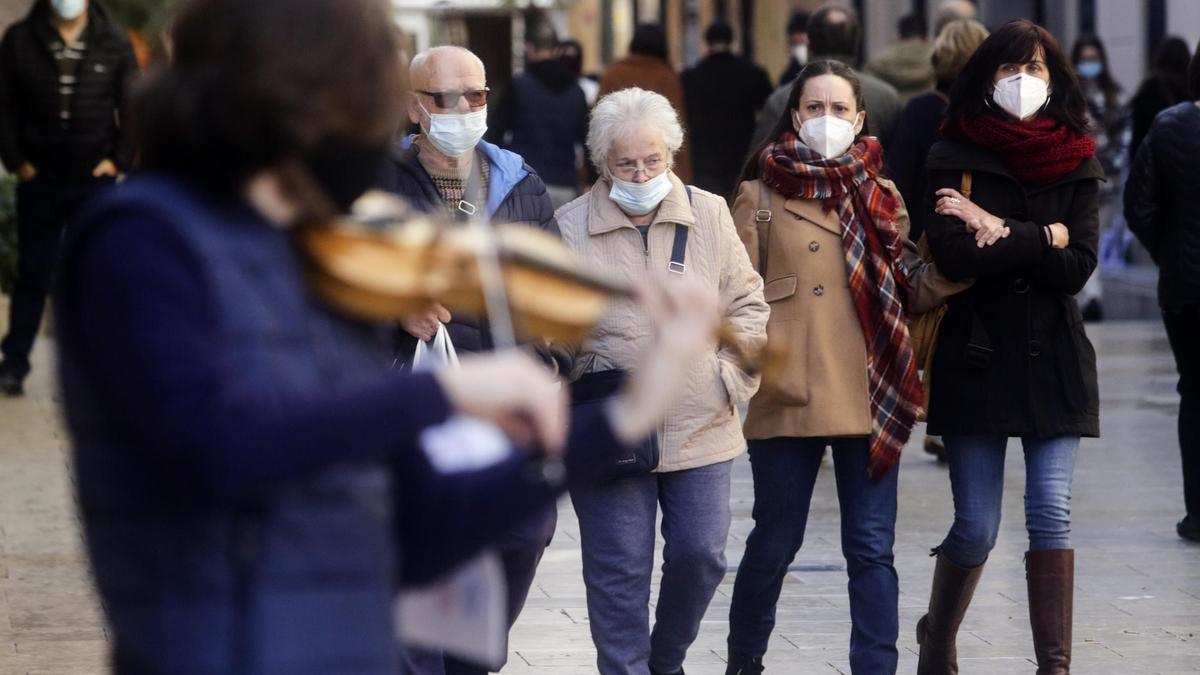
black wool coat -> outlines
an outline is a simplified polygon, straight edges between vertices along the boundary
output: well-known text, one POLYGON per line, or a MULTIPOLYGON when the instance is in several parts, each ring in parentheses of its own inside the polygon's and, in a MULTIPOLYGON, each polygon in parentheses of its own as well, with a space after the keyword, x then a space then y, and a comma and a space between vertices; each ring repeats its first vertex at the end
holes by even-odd
POLYGON ((1200 107, 1190 101, 1166 109, 1156 118, 1138 152, 1130 173, 1124 195, 1124 212, 1130 229, 1147 249, 1160 269, 1158 292, 1160 305, 1165 309, 1180 309, 1200 304, 1200 170, 1200 135, 1196 131, 1200 126, 1200 107))
POLYGON ((1095 158, 1087 158, 1072 173, 1047 186, 1022 185, 1011 175, 992 152, 971 144, 943 141, 933 146, 927 159, 928 184, 925 200, 927 235, 937 268, 950 280, 975 279, 973 287, 951 298, 939 332, 933 368, 928 432, 941 435, 995 435, 1048 438, 1066 435, 1095 437, 1099 435, 1099 403, 1095 351, 1087 336, 1074 295, 1080 291, 1097 266, 1099 184, 1105 174, 1095 158), (964 170, 972 171, 973 201, 990 213, 1005 219, 1012 236, 981 249, 961 219, 934 214, 937 189, 960 186, 964 170), (1044 239, 1042 227, 1058 222, 1069 228, 1070 240, 1067 249, 1053 249, 1044 239))

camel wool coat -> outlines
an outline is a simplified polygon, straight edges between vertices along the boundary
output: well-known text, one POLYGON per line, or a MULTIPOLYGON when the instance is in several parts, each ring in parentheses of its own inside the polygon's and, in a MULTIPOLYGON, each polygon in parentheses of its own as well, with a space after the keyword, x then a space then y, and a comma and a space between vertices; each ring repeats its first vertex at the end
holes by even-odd
MULTIPOLYGON (((744 431, 746 438, 868 436, 873 428, 869 401, 866 342, 851 296, 837 210, 825 212, 819 201, 786 198, 768 187, 763 203, 763 183, 758 180, 741 183, 731 214, 754 267, 765 279, 764 298, 771 307, 767 333, 772 341, 786 346, 787 359, 783 373, 772 383, 764 383, 750 403, 744 431), (760 210, 771 211, 769 228, 755 219, 760 210), (767 235, 766 248, 760 248, 760 232, 767 235)), ((906 243, 905 259, 910 285, 908 312, 914 314, 930 310, 967 284, 951 284, 932 265, 922 263, 914 245, 908 240, 909 216, 897 189, 889 179, 875 178, 882 188, 892 193, 900 204, 896 223, 906 243)))

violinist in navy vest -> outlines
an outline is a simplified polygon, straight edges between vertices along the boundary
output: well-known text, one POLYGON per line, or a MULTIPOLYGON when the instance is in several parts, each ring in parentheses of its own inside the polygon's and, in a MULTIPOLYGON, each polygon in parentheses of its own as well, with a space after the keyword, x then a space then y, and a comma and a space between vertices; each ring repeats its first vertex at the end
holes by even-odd
POLYGON ((304 673, 377 674, 404 672, 391 605, 397 588, 434 579, 588 475, 588 462, 615 447, 631 448, 652 431, 715 327, 715 307, 696 286, 660 286, 642 294, 661 328, 642 365, 610 405, 569 416, 565 395, 546 369, 526 355, 510 352, 463 358, 460 370, 417 375, 387 369, 393 344, 386 327, 351 318, 308 288, 298 231, 319 227, 349 207, 377 178, 402 112, 403 75, 389 3, 381 0, 194 0, 181 6, 172 28, 173 62, 143 82, 132 116, 144 167, 89 205, 69 233, 56 303, 61 381, 89 559, 111 632, 113 672, 124 674, 304 673), (436 471, 418 443, 421 432, 460 412, 495 421, 512 438, 510 456, 487 468, 447 475, 436 471), (563 455, 566 480, 537 469, 545 456, 563 455))

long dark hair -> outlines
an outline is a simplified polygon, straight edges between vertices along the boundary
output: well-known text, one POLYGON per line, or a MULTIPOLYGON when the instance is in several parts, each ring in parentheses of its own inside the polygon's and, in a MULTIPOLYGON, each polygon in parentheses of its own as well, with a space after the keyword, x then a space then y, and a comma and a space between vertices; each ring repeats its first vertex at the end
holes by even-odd
POLYGON ((1159 46, 1156 51, 1150 75, 1141 84, 1135 97, 1140 98, 1150 95, 1157 95, 1172 105, 1188 98, 1188 76, 1190 53, 1187 43, 1179 37, 1168 37, 1159 46))
POLYGON ((987 115, 1002 117, 1006 114, 993 103, 991 98, 996 70, 1005 63, 1028 63, 1041 47, 1050 77, 1051 94, 1044 113, 1080 135, 1088 134, 1087 105, 1078 78, 1056 39, 1044 28, 1028 20, 1021 19, 1006 24, 988 36, 968 61, 952 87, 946 117, 948 121, 964 117, 987 115))
POLYGON ((131 119, 144 167, 176 174, 207 189, 233 190, 258 171, 270 167, 280 167, 286 187, 306 206, 314 185, 301 166, 303 156, 332 141, 384 148, 402 121, 404 77, 397 37, 386 3, 377 0, 194 0, 183 5, 172 27, 173 58, 169 65, 143 79, 135 94, 131 119))
POLYGON ((1106 105, 1112 107, 1117 105, 1121 87, 1112 77, 1105 47, 1099 37, 1092 35, 1087 35, 1077 39, 1071 50, 1071 65, 1077 68, 1080 61, 1083 50, 1089 47, 1097 49, 1102 67, 1102 71, 1096 81, 1105 98, 1106 105))
MULTIPOLYGON (((821 60, 808 63, 801 71, 791 86, 785 109, 766 140, 749 155, 739 181, 748 181, 757 179, 759 175, 758 159, 765 148, 775 142, 785 130, 793 129, 792 114, 797 108, 806 83, 812 78, 824 75, 835 75, 847 81, 851 86, 858 111, 862 112, 866 110, 860 79, 850 67, 840 61, 832 60, 821 60)), ((868 135, 869 115, 858 137, 868 135)))

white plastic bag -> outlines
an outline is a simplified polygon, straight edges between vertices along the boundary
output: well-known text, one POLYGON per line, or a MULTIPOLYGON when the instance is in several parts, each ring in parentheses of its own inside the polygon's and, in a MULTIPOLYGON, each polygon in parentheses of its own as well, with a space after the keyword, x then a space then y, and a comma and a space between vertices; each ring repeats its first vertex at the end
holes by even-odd
MULTIPOLYGON (((394 610, 397 638, 406 645, 448 653, 468 661, 484 664, 503 664, 507 648, 507 587, 499 555, 488 549, 464 563, 440 579, 426 586, 404 590, 395 599, 394 610)), ((513 451, 505 435, 491 422, 456 414, 444 423, 423 431, 418 441, 435 471, 446 474, 482 469, 506 459, 513 451)), ((444 325, 439 324, 436 334, 428 343, 419 340, 413 357, 412 370, 418 372, 460 367, 457 352, 444 325)))
POLYGON ((419 339, 413 357, 412 370, 416 372, 435 370, 444 367, 459 368, 459 361, 457 353, 444 324, 439 323, 437 331, 429 343, 419 339))

